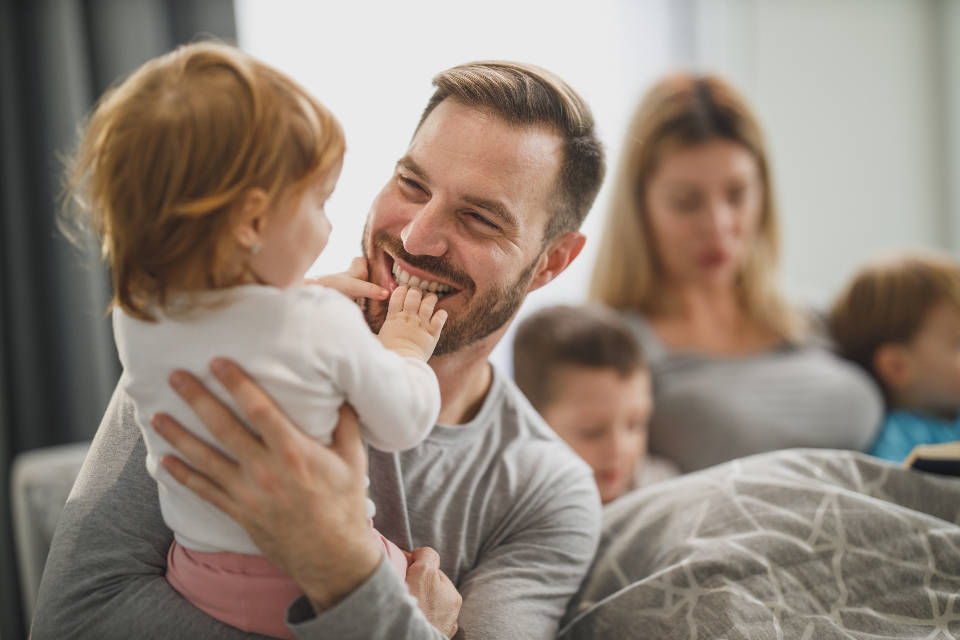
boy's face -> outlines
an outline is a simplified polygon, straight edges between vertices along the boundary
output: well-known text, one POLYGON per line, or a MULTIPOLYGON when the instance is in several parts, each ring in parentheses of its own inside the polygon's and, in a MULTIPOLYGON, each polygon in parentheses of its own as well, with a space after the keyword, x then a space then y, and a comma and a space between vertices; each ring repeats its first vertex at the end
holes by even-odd
POLYGON ((552 401, 541 411, 545 421, 593 468, 602 501, 606 503, 620 496, 630 487, 639 463, 647 452, 647 424, 652 411, 652 392, 649 372, 642 369, 623 378, 615 369, 576 366, 568 365, 559 368, 552 376, 552 401))
POLYGON ((904 404, 910 407, 937 412, 953 412, 960 409, 960 308, 948 302, 942 302, 933 307, 927 316, 918 334, 904 348, 905 363, 903 380, 898 393, 904 404))

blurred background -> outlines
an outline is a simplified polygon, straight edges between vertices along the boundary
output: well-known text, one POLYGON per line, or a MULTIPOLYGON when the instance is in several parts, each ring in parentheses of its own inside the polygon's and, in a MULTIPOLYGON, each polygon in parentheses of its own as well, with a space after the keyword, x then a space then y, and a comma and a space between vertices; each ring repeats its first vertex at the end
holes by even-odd
MULTIPOLYGON (((593 0, 527 0, 368 2, 316 2, 285 0, 0 0, 0 566, 0 639, 24 637, 28 618, 18 576, 9 497, 10 462, 21 452, 92 438, 120 371, 105 313, 110 287, 94 246, 83 252, 70 246, 57 229, 63 155, 70 152, 79 125, 99 94, 146 60, 199 37, 212 36, 231 42, 295 77, 332 109, 344 125, 349 149, 340 183, 327 209, 335 230, 313 272, 341 271, 359 251, 360 234, 369 205, 404 151, 431 90, 430 78, 443 68, 474 59, 518 59, 547 67, 568 81, 591 105, 608 152, 610 176, 617 164, 627 120, 646 87, 666 71, 683 68, 725 74, 751 101, 767 131, 783 230, 782 282, 796 303, 823 308, 859 263, 883 250, 930 246, 960 254, 960 0, 593 0)), ((589 240, 582 255, 557 281, 528 297, 521 315, 547 304, 583 301, 608 200, 605 186, 583 228, 589 240)), ((494 363, 509 371, 509 335, 493 354, 494 363)))

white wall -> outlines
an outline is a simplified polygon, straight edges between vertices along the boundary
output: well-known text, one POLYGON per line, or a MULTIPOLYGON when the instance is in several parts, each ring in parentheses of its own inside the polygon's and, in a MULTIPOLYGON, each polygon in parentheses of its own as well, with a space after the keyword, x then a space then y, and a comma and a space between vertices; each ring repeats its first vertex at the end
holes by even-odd
MULTIPOLYGON (((587 3, 576 0, 488 0, 482 4, 437 0, 389 3, 236 0, 239 42, 244 49, 293 75, 326 103, 344 123, 349 148, 343 175, 329 207, 335 235, 314 269, 319 273, 341 270, 359 250, 360 233, 369 205, 404 150, 431 88, 429 79, 439 70, 473 59, 508 58, 535 62, 560 74, 592 104, 613 173, 627 119, 644 89, 661 73, 680 65, 727 74, 755 105, 768 134, 783 223, 783 281, 789 296, 800 302, 824 306, 861 261, 887 248, 918 245, 960 248, 960 100, 960 0, 597 0, 587 3)), ((520 316, 545 304, 583 301, 606 207, 609 180, 583 228, 589 239, 583 254, 560 279, 528 297, 520 316)), ((509 333, 492 358, 500 366, 509 366, 509 333)))
MULTIPOLYGON (((621 135, 633 107, 645 87, 669 65, 667 14, 668 0, 594 0, 588 4, 575 0, 491 0, 470 4, 441 0, 391 3, 236 0, 239 46, 290 74, 320 98, 341 120, 347 137, 348 153, 340 182, 327 210, 334 227, 330 245, 314 266, 315 273, 341 271, 359 251, 361 231, 370 203, 391 174, 396 160, 401 157, 432 89, 430 81, 434 74, 453 65, 477 59, 513 59, 535 63, 554 71, 572 85, 591 105, 612 164, 619 153, 621 135)), ((584 299, 606 199, 605 188, 583 229, 588 236, 587 246, 572 268, 553 283, 529 297, 520 313, 527 313, 543 304, 584 299)), ((499 366, 509 368, 509 337, 502 342, 492 358, 499 366)))
POLYGON ((824 305, 861 261, 885 249, 910 246, 959 247, 951 236, 952 220, 948 213, 951 180, 944 126, 949 118, 956 122, 957 112, 949 115, 940 32, 943 15, 960 4, 954 0, 820 0, 780 2, 757 0, 698 0, 694 56, 701 68, 723 71, 737 83, 758 110, 769 137, 783 223, 784 249, 783 272, 785 288, 795 299, 824 305))
POLYGON ((941 7, 939 40, 942 45, 942 56, 944 103, 943 117, 945 128, 944 135, 945 145, 944 154, 945 178, 947 193, 947 210, 950 229, 950 246, 954 253, 960 252, 960 0, 939 0, 941 7))

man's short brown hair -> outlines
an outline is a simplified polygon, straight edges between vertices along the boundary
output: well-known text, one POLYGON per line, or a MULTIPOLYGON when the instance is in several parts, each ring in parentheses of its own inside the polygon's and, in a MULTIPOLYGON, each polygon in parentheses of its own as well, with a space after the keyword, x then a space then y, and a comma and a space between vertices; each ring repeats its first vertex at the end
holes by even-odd
POLYGON ((623 378, 645 368, 642 349, 635 335, 620 315, 608 308, 596 305, 583 306, 554 306, 537 311, 519 323, 513 343, 513 365, 515 382, 534 407, 541 410, 554 399, 552 384, 554 371, 563 365, 603 369, 613 369, 623 378))
POLYGON ((463 64, 439 73, 432 81, 436 88, 423 113, 417 130, 439 103, 449 98, 467 106, 491 111, 508 123, 518 127, 541 125, 556 131, 563 140, 563 158, 554 192, 553 213, 544 230, 544 243, 566 232, 578 230, 591 207, 603 180, 605 169, 603 147, 596 135, 593 116, 585 101, 568 85, 553 73, 534 65, 507 61, 487 61, 463 64))
POLYGON ((884 344, 907 344, 917 335, 930 311, 938 304, 948 302, 960 308, 960 263, 946 256, 933 253, 913 253, 891 256, 874 262, 861 269, 835 302, 830 314, 830 328, 841 355, 859 364, 875 378, 888 397, 890 392, 874 367, 875 354, 884 344))

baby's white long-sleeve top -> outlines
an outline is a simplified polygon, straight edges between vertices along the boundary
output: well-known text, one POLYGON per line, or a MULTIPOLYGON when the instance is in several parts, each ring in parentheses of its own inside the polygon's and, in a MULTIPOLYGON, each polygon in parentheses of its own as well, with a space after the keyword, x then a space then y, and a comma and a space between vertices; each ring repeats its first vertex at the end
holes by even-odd
POLYGON ((260 551, 239 524, 177 482, 158 462, 165 454, 177 452, 148 425, 156 412, 165 412, 207 442, 220 446, 184 401, 168 386, 168 375, 176 368, 190 371, 239 416, 243 417, 231 397, 209 372, 209 362, 216 357, 228 357, 245 369, 299 427, 326 444, 338 420, 338 409, 345 400, 357 411, 367 443, 383 451, 399 451, 415 446, 430 433, 439 415, 440 397, 436 375, 425 362, 401 356, 385 348, 370 331, 357 305, 337 291, 314 285, 284 290, 261 285, 246 285, 216 292, 205 292, 176 300, 177 305, 191 307, 189 313, 159 314, 157 322, 140 321, 117 307, 113 313, 114 333, 123 371, 120 383, 134 401, 136 416, 147 446, 147 471, 157 481, 162 515, 181 545, 201 552, 229 551, 259 555, 260 551))

